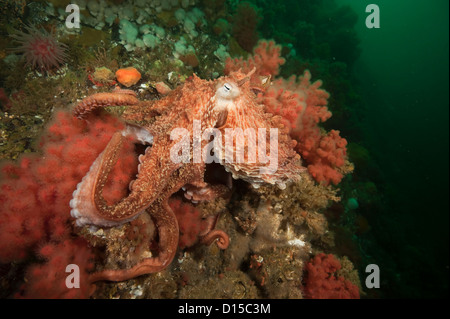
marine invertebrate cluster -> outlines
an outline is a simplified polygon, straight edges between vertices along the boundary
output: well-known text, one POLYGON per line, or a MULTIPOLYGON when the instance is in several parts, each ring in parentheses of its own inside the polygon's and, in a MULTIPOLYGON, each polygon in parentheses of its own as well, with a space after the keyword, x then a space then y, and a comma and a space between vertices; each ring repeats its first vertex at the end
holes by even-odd
POLYGON ((98 67, 100 68, 95 68, 94 72, 92 74, 88 74, 88 77, 92 83, 98 86, 108 85, 112 85, 116 83, 114 80, 114 73, 109 69, 105 67, 98 67))
MULTIPOLYGON (((195 68, 201 64, 208 64, 209 68, 201 69, 206 73, 201 75, 215 78, 219 75, 217 71, 221 69, 224 59, 228 54, 227 38, 229 37, 228 28, 224 29, 219 44, 212 38, 208 36, 209 27, 213 25, 219 16, 223 22, 227 11, 215 12, 212 20, 206 18, 203 9, 210 8, 211 2, 205 3, 205 7, 199 7, 195 6, 196 1, 149 1, 133 0, 121 2, 90 1, 81 0, 73 2, 80 7, 80 20, 84 27, 82 33, 87 34, 88 32, 110 30, 115 21, 119 27, 119 43, 130 53, 136 51, 150 53, 149 55, 165 53, 170 50, 175 58, 174 63, 178 68, 184 66, 188 68, 195 68), (211 50, 216 51, 216 55, 210 55, 211 50)), ((58 17, 62 22, 67 15, 62 8, 57 7, 58 17)), ((142 72, 144 69, 141 65, 139 68, 142 72)))
MULTIPOLYGON (((74 0, 73 3, 78 5, 81 11, 86 14, 81 14, 81 22, 87 25, 91 25, 97 29, 101 29, 106 26, 111 26, 114 22, 116 18, 120 20, 125 19, 131 21, 135 21, 140 24, 144 21, 148 19, 151 14, 172 11, 177 9, 188 9, 188 8, 196 5, 197 1, 195 0, 142 0, 118 1, 111 3, 107 3, 103 0, 74 0)), ((58 13, 63 19, 66 15, 62 8, 58 8, 58 13)))

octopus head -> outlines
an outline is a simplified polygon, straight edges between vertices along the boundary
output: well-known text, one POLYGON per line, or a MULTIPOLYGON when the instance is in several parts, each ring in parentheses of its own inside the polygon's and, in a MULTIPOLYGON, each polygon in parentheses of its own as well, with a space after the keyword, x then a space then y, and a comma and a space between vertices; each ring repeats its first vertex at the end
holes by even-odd
POLYGON ((247 74, 242 73, 240 70, 232 73, 228 76, 223 77, 217 80, 215 90, 215 95, 214 102, 215 100, 214 111, 219 114, 219 117, 216 127, 219 127, 225 124, 227 116, 229 112, 235 112, 245 109, 245 105, 249 103, 249 101, 254 100, 256 96, 250 82, 253 74, 255 73, 255 68, 247 74))

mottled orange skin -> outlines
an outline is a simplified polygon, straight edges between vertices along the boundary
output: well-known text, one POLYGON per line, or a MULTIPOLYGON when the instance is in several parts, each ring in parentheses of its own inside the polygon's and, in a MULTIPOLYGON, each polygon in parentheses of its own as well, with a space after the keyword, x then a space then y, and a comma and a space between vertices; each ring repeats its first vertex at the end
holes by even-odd
MULTIPOLYGON (((256 97, 250 86, 249 79, 251 75, 235 72, 228 76, 212 81, 202 80, 195 75, 187 80, 185 84, 172 91, 161 100, 130 103, 122 117, 127 121, 143 128, 153 136, 152 146, 140 159, 141 165, 136 179, 130 186, 130 194, 114 205, 108 206, 102 194, 103 187, 124 138, 120 132, 114 135, 105 150, 99 157, 96 166, 89 175, 90 186, 81 185, 77 201, 77 207, 82 219, 92 224, 107 225, 120 224, 131 220, 143 211, 147 211, 155 222, 159 233, 159 256, 150 258, 146 258, 130 269, 120 270, 104 270, 93 275, 93 281, 104 280, 119 281, 162 270, 170 264, 175 255, 178 244, 179 231, 176 218, 168 204, 169 197, 182 188, 189 189, 189 198, 199 200, 211 200, 228 192, 228 187, 221 185, 209 185, 204 181, 206 164, 202 162, 174 163, 170 158, 169 151, 178 141, 170 139, 170 134, 174 128, 185 128, 192 134, 194 120, 200 121, 202 129, 216 127, 223 131, 227 128, 279 128, 278 141, 278 157, 279 169, 275 174, 258 175, 258 168, 264 164, 258 163, 228 163, 221 159, 221 164, 236 178, 243 179, 255 185, 266 183, 282 185, 286 182, 299 179, 299 173, 303 168, 300 164, 300 159, 293 149, 294 143, 276 117, 264 112, 263 108, 256 103, 256 97)), ((218 239, 219 248, 226 249, 229 242, 228 236, 222 231, 213 229, 215 225, 215 220, 206 234, 202 234, 201 242, 209 244, 218 239)), ((117 94, 123 94, 128 99, 132 95, 116 92, 92 99, 89 107, 83 113, 83 101, 76 108, 76 114, 84 114, 104 105, 109 98, 117 99, 117 94)), ((202 140, 201 149, 209 142, 202 140)))
POLYGON ((133 105, 138 104, 139 102, 134 91, 128 90, 115 89, 112 93, 96 93, 84 99, 79 103, 78 103, 73 112, 75 116, 81 118, 85 115, 89 113, 100 106, 110 106, 133 105))

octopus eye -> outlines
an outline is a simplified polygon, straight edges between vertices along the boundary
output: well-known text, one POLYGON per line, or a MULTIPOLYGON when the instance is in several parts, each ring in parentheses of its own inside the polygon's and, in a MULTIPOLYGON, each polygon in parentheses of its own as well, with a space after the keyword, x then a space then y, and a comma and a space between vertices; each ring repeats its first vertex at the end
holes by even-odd
POLYGON ((240 89, 232 82, 223 82, 218 85, 217 90, 216 92, 217 96, 217 97, 223 101, 230 101, 235 99, 238 97, 240 93, 240 89))
POLYGON ((231 91, 231 85, 227 83, 226 82, 223 86, 224 91, 227 92, 227 93, 231 91))

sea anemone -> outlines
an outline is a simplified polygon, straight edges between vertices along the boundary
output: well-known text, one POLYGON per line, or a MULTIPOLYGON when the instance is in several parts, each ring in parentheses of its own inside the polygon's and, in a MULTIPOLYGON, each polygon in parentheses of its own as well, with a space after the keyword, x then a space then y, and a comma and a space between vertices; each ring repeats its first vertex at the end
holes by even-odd
POLYGON ((43 29, 39 30, 31 27, 26 27, 27 33, 17 30, 10 36, 20 45, 13 49, 12 52, 22 53, 27 65, 31 66, 34 69, 42 71, 50 71, 56 68, 57 69, 66 60, 68 56, 66 52, 67 48, 66 44, 59 43, 55 38, 53 32, 49 33, 43 29))

